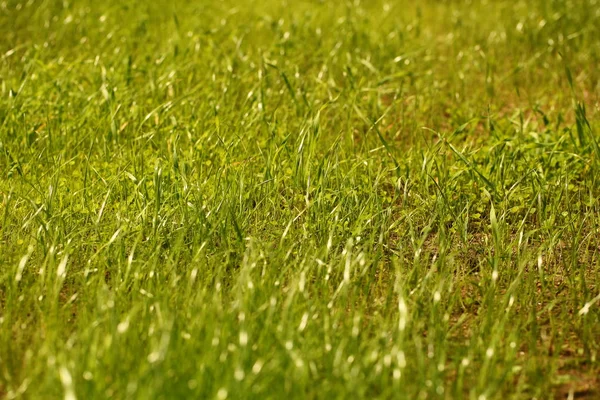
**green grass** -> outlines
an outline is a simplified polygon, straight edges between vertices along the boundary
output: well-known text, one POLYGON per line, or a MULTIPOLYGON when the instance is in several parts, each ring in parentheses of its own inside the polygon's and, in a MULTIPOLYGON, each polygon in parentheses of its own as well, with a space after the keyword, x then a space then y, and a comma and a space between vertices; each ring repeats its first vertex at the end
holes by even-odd
POLYGON ((116 1, 0 0, 0 398, 63 399, 269 399, 302 398, 503 399, 597 398, 600 394, 600 4, 597 0, 420 1, 418 6, 398 1, 116 1))

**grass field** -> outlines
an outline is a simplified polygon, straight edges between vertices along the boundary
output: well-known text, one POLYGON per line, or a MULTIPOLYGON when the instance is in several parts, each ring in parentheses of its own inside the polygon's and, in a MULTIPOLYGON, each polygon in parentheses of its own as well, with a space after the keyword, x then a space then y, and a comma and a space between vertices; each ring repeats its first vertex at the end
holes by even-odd
POLYGON ((0 399, 283 399, 290 398, 507 399, 600 399, 600 0, 371 1, 264 0, 184 1, 0 0, 0 399))

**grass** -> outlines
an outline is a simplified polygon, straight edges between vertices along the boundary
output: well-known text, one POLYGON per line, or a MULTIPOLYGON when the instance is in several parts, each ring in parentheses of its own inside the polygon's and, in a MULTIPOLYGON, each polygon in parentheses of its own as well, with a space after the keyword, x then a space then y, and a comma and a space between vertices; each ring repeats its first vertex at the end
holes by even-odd
POLYGON ((595 0, 445 1, 400 2, 364 1, 107 1, 5 0, 0 2, 0 398, 63 399, 296 398, 504 399, 597 398, 600 394, 600 135, 600 2, 595 0))

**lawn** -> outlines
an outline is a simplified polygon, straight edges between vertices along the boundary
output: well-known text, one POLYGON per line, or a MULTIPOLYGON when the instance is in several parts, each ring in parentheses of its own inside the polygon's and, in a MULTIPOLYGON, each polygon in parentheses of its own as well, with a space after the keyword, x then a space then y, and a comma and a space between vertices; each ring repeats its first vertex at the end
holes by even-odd
POLYGON ((297 0, 150 1, 132 0, 0 0, 0 398, 47 399, 492 399, 597 399, 600 389, 600 0, 341 1, 297 0))

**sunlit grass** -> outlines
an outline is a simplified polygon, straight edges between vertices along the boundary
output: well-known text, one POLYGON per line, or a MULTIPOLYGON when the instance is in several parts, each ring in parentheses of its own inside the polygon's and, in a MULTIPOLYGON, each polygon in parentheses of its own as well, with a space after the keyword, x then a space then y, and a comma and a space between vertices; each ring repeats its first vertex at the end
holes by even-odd
POLYGON ((600 3, 596 1, 526 1, 418 2, 226 1, 222 2, 12 1, 0 1, 0 398, 219 398, 472 398, 595 398, 600 395, 600 203, 599 73, 600 57, 600 3))

